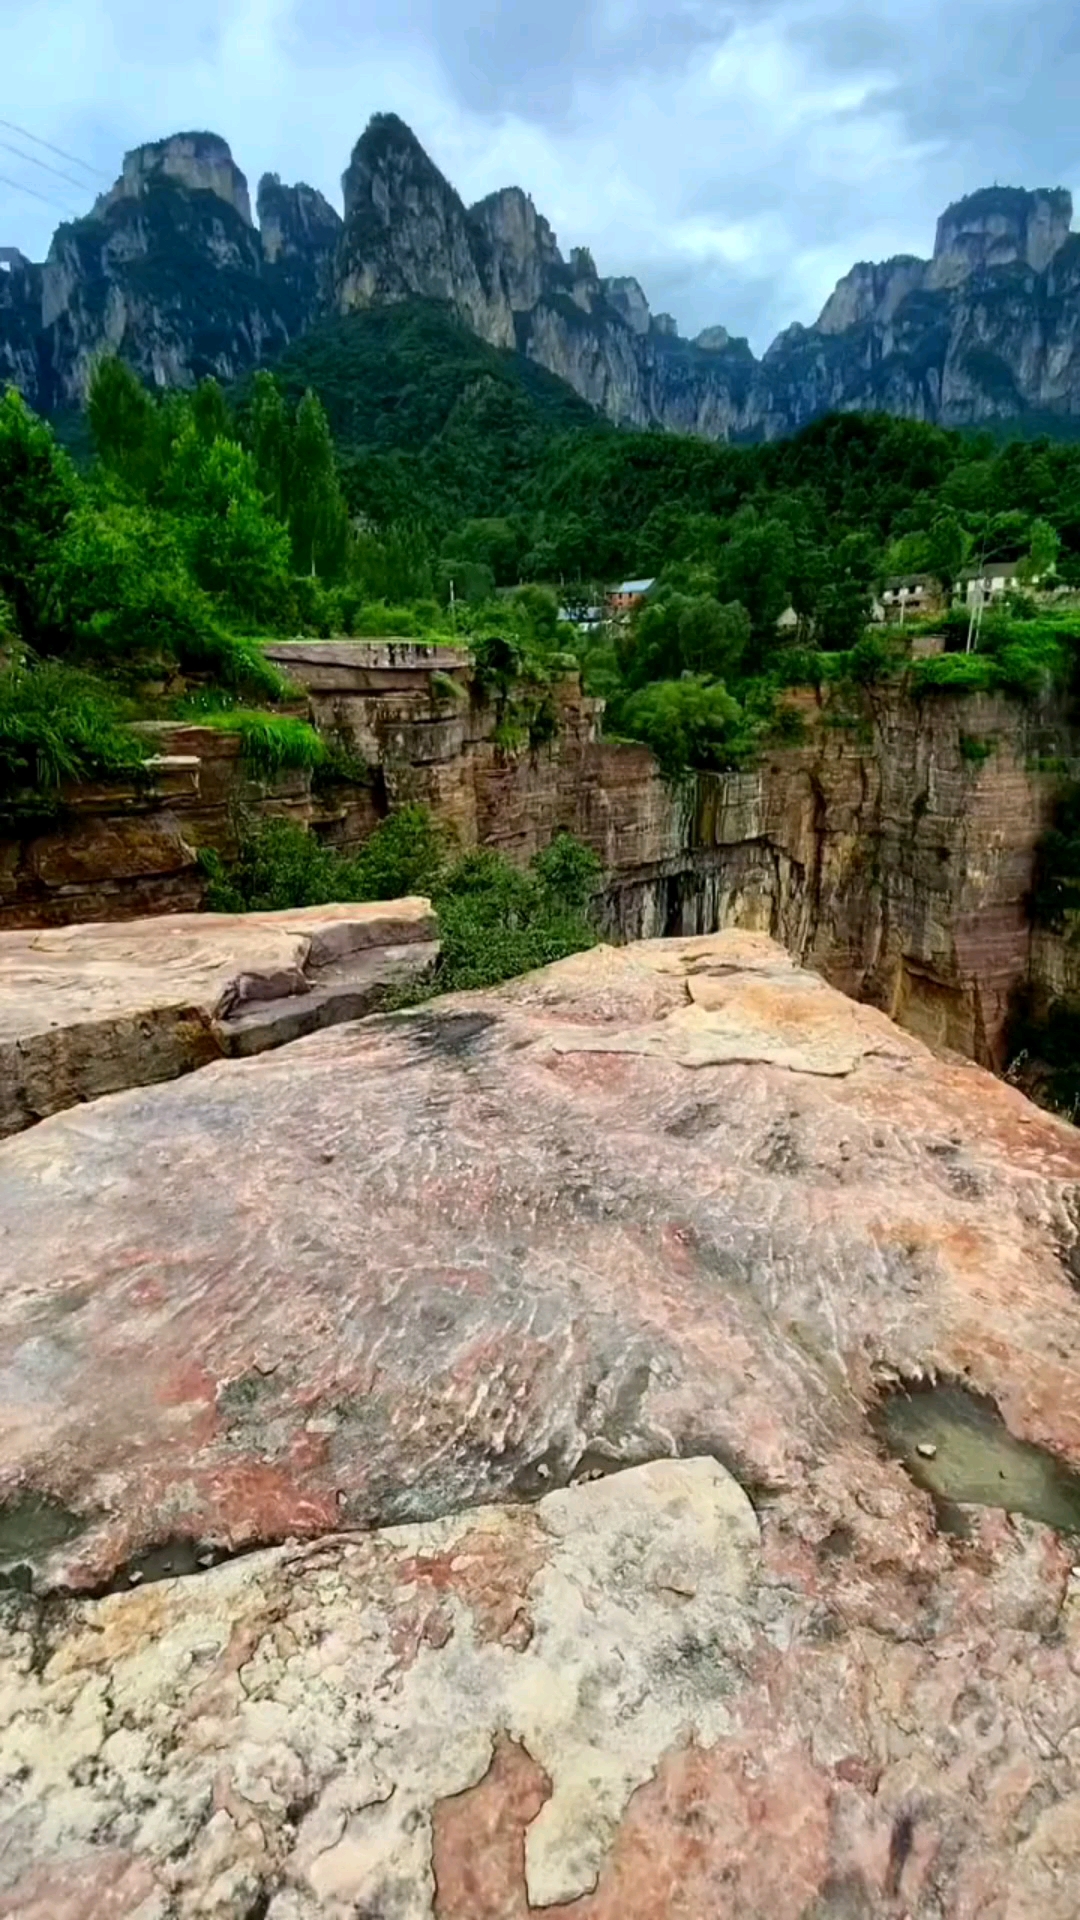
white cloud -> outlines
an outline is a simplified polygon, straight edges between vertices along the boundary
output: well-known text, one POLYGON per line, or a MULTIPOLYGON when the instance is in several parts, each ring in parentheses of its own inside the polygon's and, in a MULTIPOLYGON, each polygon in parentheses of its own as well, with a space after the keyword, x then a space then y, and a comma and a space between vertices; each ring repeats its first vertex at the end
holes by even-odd
MULTIPOLYGON (((310 180, 339 204, 339 176, 371 111, 393 109, 408 121, 467 200, 512 181, 529 189, 566 246, 589 243, 602 272, 637 274, 656 309, 671 308, 687 332, 718 320, 762 346, 790 319, 812 320, 839 275, 857 259, 930 249, 936 215, 955 194, 997 177, 1032 186, 1080 176, 1080 140, 1066 106, 1080 77, 1080 43, 1069 37, 1069 0, 954 0, 947 19, 923 0, 571 0, 500 0, 408 0, 393 8, 368 0, 201 0, 161 10, 130 0, 5 0, 0 17, 0 71, 12 79, 0 113, 114 175, 124 148, 186 126, 223 132, 253 185, 264 169, 310 180)), ((58 214, 0 184, 0 239, 41 257, 58 214)), ((70 206, 75 189, 0 152, 0 170, 70 206)))

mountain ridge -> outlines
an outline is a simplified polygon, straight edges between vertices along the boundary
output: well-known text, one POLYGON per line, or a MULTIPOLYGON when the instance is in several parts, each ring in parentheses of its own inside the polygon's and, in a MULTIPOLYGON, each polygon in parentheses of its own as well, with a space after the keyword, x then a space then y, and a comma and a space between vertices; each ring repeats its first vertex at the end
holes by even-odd
POLYGON ((841 279, 811 326, 794 323, 759 358, 720 324, 685 340, 670 315, 654 313, 634 276, 601 277, 588 247, 563 256, 551 225, 520 186, 504 187, 468 206, 398 115, 375 114, 353 148, 343 179, 344 218, 315 188, 267 174, 259 181, 253 218, 247 180, 220 134, 177 133, 127 153, 118 180, 82 219, 61 224, 41 265, 0 248, 0 373, 46 413, 81 404, 96 357, 117 351, 155 386, 188 385, 209 373, 226 382, 276 359, 286 346, 325 320, 418 298, 444 302, 488 345, 515 351, 562 379, 600 413, 621 426, 666 428, 716 440, 775 440, 834 410, 882 411, 950 426, 981 425, 1026 416, 1080 418, 1080 235, 1071 232, 1072 200, 1065 188, 984 187, 954 203, 939 217, 932 256, 857 263, 841 279))

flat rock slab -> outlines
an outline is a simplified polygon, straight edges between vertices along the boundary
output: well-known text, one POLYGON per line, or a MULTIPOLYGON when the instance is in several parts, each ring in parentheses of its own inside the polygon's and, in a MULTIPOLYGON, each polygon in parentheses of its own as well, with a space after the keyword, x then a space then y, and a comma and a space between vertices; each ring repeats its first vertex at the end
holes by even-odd
POLYGON ((826 988, 761 937, 732 934, 584 954, 494 993, 464 995, 318 1033, 289 1047, 60 1114, 0 1146, 0 1560, 41 1587, 91 1587, 298 1535, 435 1517, 485 1499, 535 1496, 587 1470, 706 1450, 800 1515, 800 1524, 924 1550, 927 1502, 881 1453, 868 1417, 883 1381, 943 1375, 993 1399, 1014 1435, 1080 1463, 1080 1307, 1072 1277, 1080 1207, 1080 1135, 976 1067, 943 1063, 876 1013, 826 988), (797 997, 815 1009, 805 1055, 789 1015, 797 997))
POLYGON ((430 1523, 260 1553, 204 1574, 94 1601, 0 1610, 0 1916, 21 1920, 428 1920, 842 1920, 1075 1920, 1080 1850, 1080 1605, 1035 1531, 1002 1527, 923 1594, 945 1608, 918 1634, 875 1633, 844 1618, 830 1574, 836 1551, 801 1559, 712 1457, 654 1462, 518 1506, 492 1505, 430 1523))
POLYGON ((287 1047, 61 1113, 0 1147, 0 1549, 13 1639, 0 1673, 0 1908, 4 1920, 251 1920, 375 1914, 386 1920, 879 1920, 1074 1920, 1080 1872, 1080 1546, 1048 1524, 991 1506, 937 1507, 914 1477, 948 1470, 949 1445, 899 1463, 878 1437, 883 1394, 937 1380, 981 1413, 991 1458, 1012 1471, 991 1407, 1021 1450, 1025 1484, 1042 1457, 1067 1514, 1080 1455, 1080 1135, 977 1067, 945 1060, 801 971, 763 937, 732 934, 584 954, 506 987, 330 1029, 287 1047))
POLYGON ((282 912, 235 915, 189 913, 124 922, 0 933, 0 1135, 13 1133, 52 1113, 124 1088, 169 1079, 229 1053, 256 1051, 371 1010, 387 987, 415 978, 430 966, 437 952, 437 923, 426 899, 410 898, 388 903, 334 905, 282 912))

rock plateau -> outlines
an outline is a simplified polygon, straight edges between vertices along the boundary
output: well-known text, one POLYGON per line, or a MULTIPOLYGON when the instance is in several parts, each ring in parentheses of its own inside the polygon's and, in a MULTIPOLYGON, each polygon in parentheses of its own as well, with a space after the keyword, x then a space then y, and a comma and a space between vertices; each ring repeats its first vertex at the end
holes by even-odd
POLYGON ((1080 1592, 1072 1572, 1080 1458, 1080 1135, 974 1065, 943 1058, 793 963, 765 936, 733 933, 596 950, 499 989, 365 1020, 57 1114, 0 1146, 0 1551, 8 1579, 0 1705, 0 1913, 7 1920, 339 1920, 362 1913, 388 1920, 902 1920, 1074 1920, 1080 1861, 1080 1592), (927 1442, 939 1395, 964 1410, 965 1448, 927 1442))

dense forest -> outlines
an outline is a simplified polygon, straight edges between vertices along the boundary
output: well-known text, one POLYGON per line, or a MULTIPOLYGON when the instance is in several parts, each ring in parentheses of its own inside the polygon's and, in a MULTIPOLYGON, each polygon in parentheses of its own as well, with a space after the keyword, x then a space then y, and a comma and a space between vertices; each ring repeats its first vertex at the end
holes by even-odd
POLYGON ((1005 444, 882 416, 831 416, 789 441, 739 449, 665 434, 622 432, 600 421, 572 391, 521 355, 487 347, 436 304, 409 302, 320 326, 232 393, 207 380, 194 393, 150 395, 117 360, 99 364, 88 402, 89 456, 73 459, 12 391, 0 404, 0 591, 13 659, 0 688, 0 752, 6 808, 38 804, 51 779, 133 752, 122 722, 148 710, 256 711, 265 755, 318 751, 295 721, 270 724, 281 687, 258 642, 279 633, 450 633, 537 686, 551 660, 573 652, 591 690, 607 697, 609 728, 651 742, 668 768, 727 765, 752 752, 776 721, 775 692, 800 678, 867 680, 904 666, 894 639, 868 628, 873 593, 890 573, 932 572, 949 592, 966 563, 1007 559, 1041 589, 986 617, 976 653, 965 652, 966 615, 950 614, 955 651, 918 667, 923 680, 1033 693, 1072 682, 1077 622, 1066 590, 1080 585, 1080 447, 1042 439, 1005 444), (630 624, 586 634, 558 617, 625 573, 658 580, 648 604, 630 624), (37 745, 32 710, 53 713, 53 735, 37 745))

